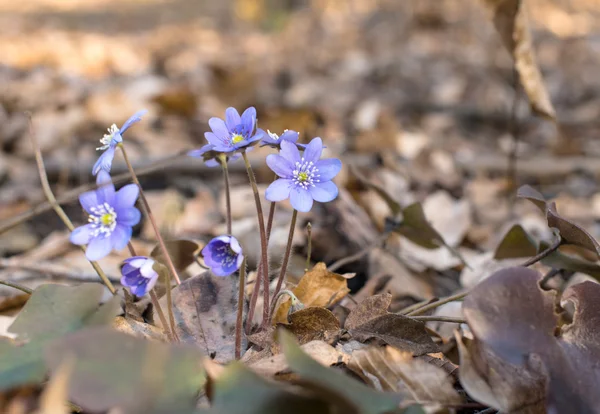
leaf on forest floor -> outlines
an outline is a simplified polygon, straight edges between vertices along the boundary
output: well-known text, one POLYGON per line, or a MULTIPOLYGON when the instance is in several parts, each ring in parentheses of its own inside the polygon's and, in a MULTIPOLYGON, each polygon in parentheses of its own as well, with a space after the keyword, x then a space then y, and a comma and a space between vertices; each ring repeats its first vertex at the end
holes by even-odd
POLYGON ((505 235, 502 240, 496 248, 494 255, 495 260, 530 257, 535 256, 538 251, 538 244, 523 228, 520 224, 514 224, 505 235))
POLYGON ((555 305, 554 294, 541 289, 539 285, 541 275, 532 269, 516 267, 498 271, 473 289, 463 303, 464 315, 475 337, 472 343, 461 346, 461 382, 471 396, 502 411, 514 411, 527 405, 533 406, 555 412, 596 412, 600 404, 600 396, 594 386, 600 379, 600 336, 597 329, 600 312, 600 285, 590 282, 586 282, 572 286, 564 292, 561 303, 571 302, 576 306, 572 324, 563 325, 557 337, 558 318, 554 311, 555 305))
POLYGON ((289 325, 284 327, 295 335, 300 344, 304 344, 314 340, 322 340, 330 344, 338 339, 340 334, 340 323, 334 314, 326 308, 318 307, 308 307, 292 313, 288 316, 289 325))
MULTIPOLYGON (((328 307, 337 303, 350 292, 347 286, 347 279, 338 274, 328 271, 324 263, 317 263, 314 267, 303 275, 296 287, 291 290, 301 303, 306 307, 328 307)), ((286 301, 281 303, 277 309, 274 319, 274 323, 282 323, 287 324, 287 316, 291 303, 289 297, 286 301)))
POLYGON ((403 352, 389 346, 387 347, 371 347, 353 352, 349 362, 347 366, 360 376, 370 385, 381 391, 401 392, 408 398, 423 404, 435 403, 452 405, 461 403, 462 399, 453 387, 454 379, 444 370, 423 360, 413 357, 409 352, 403 352))
POLYGON ((533 111, 538 114, 549 119, 555 119, 556 115, 537 62, 533 48, 528 18, 523 1, 519 0, 482 0, 483 5, 492 13, 492 20, 505 46, 513 58, 515 66, 520 78, 521 83, 529 99, 533 111))
MULTIPOLYGON (((195 261, 195 254, 200 246, 195 242, 188 240, 180 239, 182 240, 170 240, 165 242, 165 246, 176 270, 180 272, 184 270, 195 261)), ((158 262, 166 266, 167 266, 167 263, 161 248, 158 244, 151 252, 150 256, 158 262)))
POLYGON ((66 359, 75 358, 69 386, 69 397, 77 404, 90 411, 104 411, 117 406, 128 412, 143 410, 148 413, 187 410, 195 406, 195 398, 205 380, 201 353, 192 347, 166 344, 138 338, 106 328, 88 328, 68 335, 52 343, 46 351, 46 360, 52 371, 56 371, 66 359))
POLYGON ((387 310, 391 304, 392 298, 390 294, 381 294, 369 297, 357 305, 348 316, 345 322, 344 328, 349 331, 353 338, 362 342, 375 338, 404 351, 408 351, 416 355, 421 355, 433 352, 438 352, 438 348, 425 329, 425 324, 421 322, 399 314, 389 313, 387 310))
MULTIPOLYGON (((182 343, 194 345, 212 359, 220 363, 225 363, 234 359, 237 293, 237 285, 238 279, 234 277, 216 277, 209 272, 205 272, 186 280, 172 290, 173 310, 175 321, 175 330, 182 343)), ((163 309, 167 309, 166 296, 159 301, 163 309)), ((245 349, 245 337, 242 341, 242 349, 245 349)))
POLYGON ((162 329, 152 325, 132 319, 119 316, 113 320, 112 324, 113 328, 120 332, 121 332, 144 339, 165 342, 169 340, 162 329))

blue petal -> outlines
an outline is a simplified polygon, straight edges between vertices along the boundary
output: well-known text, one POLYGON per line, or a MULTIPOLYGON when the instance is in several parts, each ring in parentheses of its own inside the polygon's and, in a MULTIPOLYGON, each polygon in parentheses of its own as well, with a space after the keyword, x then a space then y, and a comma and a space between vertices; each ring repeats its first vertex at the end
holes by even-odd
POLYGON ((291 165, 295 165, 296 162, 300 162, 300 154, 298 148, 294 144, 287 141, 282 141, 280 145, 281 145, 281 149, 279 155, 286 159, 291 165))
POLYGON ((139 193, 139 188, 135 183, 126 185, 116 192, 115 197, 114 208, 119 209, 130 208, 134 206, 137 200, 139 193))
POLYGON ((137 112, 128 119, 122 126, 119 131, 120 134, 122 134, 128 129, 135 123, 139 122, 142 118, 148 111, 144 109, 137 112))
POLYGON ((115 153, 115 147, 110 147, 103 153, 102 153, 94 165, 92 171, 93 175, 97 175, 101 171, 110 172, 115 153))
POLYGON ((294 209, 298 210, 300 212, 308 212, 312 207, 313 203, 313 199, 310 194, 308 190, 305 190, 301 188, 296 187, 291 189, 290 194, 290 201, 294 209))
MULTIPOLYGON (((213 132, 220 141, 228 141, 231 135, 225 123, 222 119, 215 117, 209 118, 209 125, 213 132)), ((216 145, 216 142, 211 142, 205 133, 205 137, 213 144, 216 145)))
POLYGON ((243 125, 243 129, 246 134, 251 134, 254 130, 256 122, 256 109, 253 107, 248 107, 243 113, 241 117, 241 124, 243 125))
POLYGON ((96 261, 104 257, 110 253, 112 249, 112 243, 110 237, 96 237, 91 240, 88 245, 86 251, 86 256, 88 260, 92 261, 96 261))
POLYGON ((138 224, 141 218, 141 213, 137 208, 133 207, 128 207, 130 208, 125 208, 116 210, 117 214, 117 224, 131 227, 138 224))
POLYGON ((220 163, 215 159, 212 159, 205 161, 205 165, 208 167, 216 167, 220 166, 220 163))
POLYGON ((103 184, 107 184, 112 183, 112 180, 110 175, 107 171, 101 170, 103 171, 100 171, 96 178, 96 185, 99 186, 103 184))
POLYGON ((237 110, 232 107, 228 107, 225 113, 225 118, 227 128, 231 131, 238 125, 241 123, 241 119, 239 114, 237 110))
POLYGON ((73 230, 70 235, 70 242, 76 245, 84 245, 89 243, 92 237, 91 233, 95 227, 91 224, 89 224, 82 226, 78 227, 73 230))
POLYGON ((247 140, 248 143, 252 143, 262 139, 265 135, 265 132, 261 129, 259 129, 255 132, 257 133, 247 140))
POLYGON ((315 201, 322 202, 328 202, 336 198, 338 194, 338 189, 336 185, 331 181, 327 181, 325 182, 317 183, 309 188, 310 194, 315 201))
POLYGON ((317 137, 318 138, 313 138, 310 142, 306 147, 303 154, 304 161, 310 162, 317 163, 320 157, 322 152, 323 146, 321 138, 317 137))
POLYGON ((291 130, 287 130, 280 136, 280 140, 290 142, 295 144, 299 137, 299 133, 295 131, 291 130))
POLYGON ((293 181, 286 179, 279 179, 270 184, 266 191, 265 196, 268 201, 274 202, 281 201, 286 199, 290 197, 290 192, 293 185, 293 181))
POLYGON ((208 142, 214 146, 217 145, 227 145, 229 141, 228 138, 222 138, 218 137, 215 133, 211 132, 205 132, 204 135, 208 142))
POLYGON ((114 186, 111 181, 103 184, 96 190, 96 194, 98 199, 99 204, 106 203, 111 206, 114 206, 115 196, 115 190, 114 186))
POLYGON ((120 225, 122 224, 117 224, 113 232, 110 237, 111 239, 112 247, 116 250, 120 250, 126 247, 132 235, 132 228, 128 226, 120 225))
POLYGON ((322 182, 329 181, 337 175, 341 169, 342 165, 341 161, 338 159, 325 159, 323 160, 319 160, 315 165, 318 170, 319 177, 319 181, 322 182))
MULTIPOLYGON (((211 151, 213 149, 213 145, 211 144, 207 144, 205 145, 199 149, 189 151, 187 154, 189 156, 200 158, 207 152, 211 151)), ((215 134, 209 133, 213 135, 215 134)))
POLYGON ((276 173, 279 177, 284 178, 291 178, 293 173, 294 167, 288 160, 281 156, 276 154, 269 154, 266 159, 266 162, 270 169, 276 173))
POLYGON ((91 213, 91 208, 93 208, 99 205, 98 199, 96 193, 96 191, 89 191, 83 193, 79 195, 79 200, 82 207, 89 213, 91 213))

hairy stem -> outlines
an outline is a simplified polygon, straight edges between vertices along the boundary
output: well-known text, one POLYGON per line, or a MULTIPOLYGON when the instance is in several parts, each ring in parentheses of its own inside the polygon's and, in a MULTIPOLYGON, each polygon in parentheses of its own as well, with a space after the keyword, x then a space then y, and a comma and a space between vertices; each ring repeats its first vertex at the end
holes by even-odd
POLYGON ((466 320, 465 320, 461 318, 442 316, 415 316, 410 318, 412 318, 412 319, 425 322, 428 321, 446 322, 453 323, 460 323, 458 324, 466 323, 466 320))
POLYGON ((4 285, 21 291, 27 294, 32 294, 33 292, 33 290, 24 286, 7 281, 0 280, 0 285, 4 285))
MULTIPOLYGON (((293 239, 297 218, 297 210, 294 209, 292 215, 286 248, 283 258, 283 260, 276 286, 273 296, 274 301, 280 290, 287 271, 288 264, 292 249, 293 239)), ((269 322, 272 316, 272 312, 270 315, 269 322)))
POLYGON ((437 308, 447 303, 461 300, 468 295, 468 291, 462 292, 443 298, 431 303, 428 303, 411 311, 407 313, 401 312, 407 316, 414 316, 421 315, 426 312, 437 308))
POLYGON ((226 216, 227 234, 232 236, 232 226, 231 205, 230 184, 228 168, 227 161, 224 156, 220 161, 223 170, 225 191, 226 203, 226 216))
POLYGON ((243 324, 244 295, 245 291, 246 262, 246 258, 244 257, 240 270, 239 277, 239 284, 238 305, 236 322, 235 337, 235 356, 236 360, 239 360, 241 356, 241 347, 243 324))
POLYGON ((171 258, 160 232, 153 215, 148 202, 144 194, 143 189, 128 157, 123 142, 118 144, 122 152, 126 164, 133 180, 140 190, 140 199, 146 214, 150 221, 157 238, 159 245, 167 263, 167 267, 169 271, 170 277, 174 278, 177 284, 181 284, 181 282, 171 258))
MULTIPOLYGON (((58 203, 52 191, 49 183, 42 156, 33 127, 33 123, 31 117, 29 119, 30 135, 35 154, 36 162, 43 190, 46 198, 56 213, 71 233, 75 228, 71 221, 60 205, 58 203)), ((100 266, 95 261, 90 261, 90 263, 100 278, 112 294, 116 294, 116 290, 100 266)), ((79 246, 85 255, 86 248, 84 246, 79 246)))
POLYGON ((312 226, 310 222, 309 221, 306 228, 307 232, 307 255, 306 259, 305 272, 310 268, 312 249, 312 226))
MULTIPOLYGON (((242 151, 242 154, 251 186, 253 191, 256 205, 260 237, 261 247, 261 257, 263 284, 264 309, 263 310, 263 326, 265 326, 269 318, 269 269, 267 245, 267 238, 260 196, 254 174, 246 153, 242 151)), ((257 274, 257 282, 259 276, 257 274)))

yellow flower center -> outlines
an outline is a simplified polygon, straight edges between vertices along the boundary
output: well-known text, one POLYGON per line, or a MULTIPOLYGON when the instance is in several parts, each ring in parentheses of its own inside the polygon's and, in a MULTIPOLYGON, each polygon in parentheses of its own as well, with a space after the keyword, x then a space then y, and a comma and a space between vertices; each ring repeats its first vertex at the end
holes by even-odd
POLYGON ((242 135, 238 134, 233 134, 231 139, 233 144, 236 144, 244 140, 244 137, 242 135))
POLYGON ((114 215, 109 213, 105 213, 107 214, 103 214, 100 218, 100 221, 103 226, 109 226, 113 224, 114 220, 114 215))
POLYGON ((297 177, 298 181, 303 182, 307 181, 308 179, 308 174, 305 172, 299 172, 297 177))

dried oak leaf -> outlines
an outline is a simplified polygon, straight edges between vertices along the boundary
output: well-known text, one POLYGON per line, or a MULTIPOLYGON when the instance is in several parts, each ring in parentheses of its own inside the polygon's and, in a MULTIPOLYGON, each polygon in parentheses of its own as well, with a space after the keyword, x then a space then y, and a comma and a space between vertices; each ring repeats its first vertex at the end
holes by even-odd
MULTIPOLYGON (((205 272, 186 280, 172 290, 173 311, 175 320, 175 330, 182 343, 193 344, 212 359, 220 363, 224 363, 233 360, 235 347, 235 325, 236 321, 237 287, 238 278, 232 277, 216 277, 209 272, 205 272)), ((161 306, 167 310, 166 296, 160 299, 161 306)), ((246 344, 242 344, 243 349, 246 344)))
POLYGON ((293 333, 296 337, 300 344, 304 344, 314 340, 322 340, 330 344, 339 338, 340 330, 340 323, 334 314, 326 308, 318 307, 308 307, 295 312, 289 315, 288 320, 290 324, 286 326, 286 329, 293 333))
MULTIPOLYGON (((296 287, 291 290, 298 299, 307 307, 327 307, 335 304, 348 294, 347 279, 338 274, 328 271, 324 263, 317 263, 312 269, 304 274, 296 287)), ((274 323, 287 323, 287 317, 291 302, 289 298, 277 308, 274 319, 274 323)))
POLYGON ((425 324, 405 316, 387 312, 392 300, 391 294, 380 294, 368 298, 357 305, 348 316, 345 322, 344 328, 349 331, 353 338, 362 342, 375 338, 404 351, 408 351, 416 355, 420 355, 440 351, 425 329, 425 324))
POLYGON ((600 309, 600 285, 590 282, 575 285, 565 291, 562 303, 569 301, 575 305, 573 323, 564 326, 556 337, 558 319, 554 311, 554 293, 543 291, 539 286, 540 274, 534 270, 522 267, 514 267, 498 271, 473 289, 463 303, 463 312, 476 340, 469 346, 461 346, 461 369, 459 375, 464 388, 476 399, 483 401, 502 411, 513 412, 526 408, 539 410, 534 412, 559 412, 600 413, 600 395, 594 385, 600 383, 600 333, 597 329, 600 309))
POLYGON ((353 352, 348 367, 379 391, 387 391, 400 392, 420 403, 458 404, 462 402, 462 399, 453 387, 454 379, 442 369, 425 361, 413 357, 410 353, 399 351, 391 347, 371 347, 353 352))

